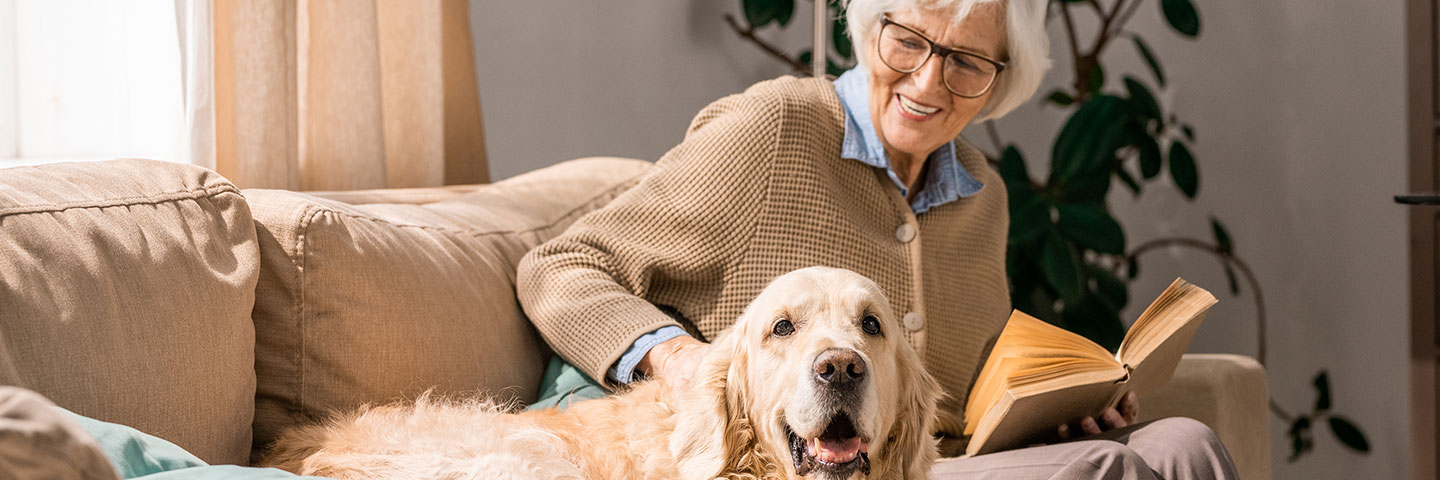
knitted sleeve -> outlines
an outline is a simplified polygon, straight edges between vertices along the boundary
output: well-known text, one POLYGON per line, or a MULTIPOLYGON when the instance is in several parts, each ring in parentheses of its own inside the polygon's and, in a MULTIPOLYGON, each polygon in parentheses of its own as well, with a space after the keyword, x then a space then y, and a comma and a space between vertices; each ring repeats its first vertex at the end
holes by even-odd
POLYGON ((553 350, 593 378, 609 384, 605 371, 643 334, 677 322, 656 307, 670 299, 718 297, 728 268, 732 268, 746 249, 762 206, 778 141, 783 98, 757 85, 745 93, 726 97, 706 107, 693 120, 682 143, 665 154, 648 177, 609 204, 581 218, 563 234, 529 252, 519 264, 516 293, 526 313, 553 350))

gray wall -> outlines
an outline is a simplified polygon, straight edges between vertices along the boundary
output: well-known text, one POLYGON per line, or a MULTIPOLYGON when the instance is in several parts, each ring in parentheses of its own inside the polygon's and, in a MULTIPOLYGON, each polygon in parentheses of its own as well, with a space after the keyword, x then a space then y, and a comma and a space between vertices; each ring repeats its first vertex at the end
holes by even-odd
MULTIPOLYGON (((492 179, 498 180, 571 158, 610 155, 655 160, 681 140, 691 118, 707 104, 727 94, 737 93, 758 80, 782 75, 788 70, 733 33, 721 18, 727 12, 742 18, 738 0, 663 1, 616 0, 600 2, 471 1, 471 18, 492 179)), ((795 15, 788 32, 771 28, 763 34, 775 41, 799 47, 807 35, 810 16, 795 15)))
MULTIPOLYGON (((1404 209, 1390 204, 1390 195, 1405 190, 1403 3, 1399 2, 1346 2, 1220 0, 1200 3, 1203 27, 1200 41, 1182 40, 1162 25, 1157 1, 1142 7, 1129 28, 1145 35, 1165 66, 1171 86, 1160 95, 1163 106, 1195 126, 1202 187, 1196 201, 1187 201, 1166 181, 1150 184, 1138 202, 1120 187, 1111 199, 1133 245, 1162 236, 1185 235, 1208 238, 1211 214, 1227 223, 1239 254, 1252 265, 1265 291, 1269 321, 1269 372, 1272 397, 1288 411, 1308 409, 1315 397, 1309 380, 1321 368, 1328 370, 1335 394, 1334 410, 1353 419, 1367 431, 1374 453, 1362 457, 1343 450, 1326 430, 1317 431, 1315 452, 1296 464, 1287 463, 1288 444, 1280 421, 1271 422, 1276 478, 1396 478, 1408 474, 1407 267, 1404 209)), ((679 141, 691 116, 706 103, 785 70, 750 45, 736 39, 719 15, 738 10, 739 0, 683 2, 543 2, 471 2, 492 175, 496 180, 578 156, 619 155, 654 160, 679 141)), ((1209 287, 1222 298, 1192 346, 1192 351, 1256 354, 1255 313, 1248 284, 1239 298, 1225 292, 1226 279, 1215 260, 1192 250, 1160 251, 1142 259, 1142 275, 1132 287, 1131 318, 1176 275, 1209 287)), ((1062 118, 1059 111, 1034 103, 997 122, 1004 140, 1018 144, 1040 172, 1062 118)), ((1153 85, 1127 41, 1108 49, 1112 89, 1119 89, 1122 69, 1153 85)), ((1056 69, 1047 81, 1052 86, 1068 79, 1068 52, 1056 42, 1056 69)), ((799 47, 808 33, 808 18, 798 18, 782 40, 799 47)), ((984 150, 994 148, 979 131, 966 133, 984 150)))

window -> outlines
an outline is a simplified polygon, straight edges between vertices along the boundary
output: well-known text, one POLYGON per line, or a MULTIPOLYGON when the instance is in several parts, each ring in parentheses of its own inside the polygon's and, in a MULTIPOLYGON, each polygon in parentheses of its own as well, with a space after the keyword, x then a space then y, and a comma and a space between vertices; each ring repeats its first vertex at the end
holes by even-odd
POLYGON ((0 167, 61 161, 98 160, 121 157, 138 157, 187 162, 183 81, 179 35, 176 26, 176 1, 117 2, 106 0, 0 0, 0 167))

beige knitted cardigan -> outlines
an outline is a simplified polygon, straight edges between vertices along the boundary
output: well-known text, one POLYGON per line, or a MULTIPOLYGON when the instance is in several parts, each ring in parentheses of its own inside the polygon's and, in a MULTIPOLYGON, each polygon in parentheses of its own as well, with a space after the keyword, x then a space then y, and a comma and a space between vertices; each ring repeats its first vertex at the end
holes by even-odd
POLYGON ((564 233, 527 254, 519 265, 517 291, 525 311, 554 351, 598 380, 640 336, 663 326, 680 324, 703 339, 712 339, 732 322, 771 279, 794 269, 817 265, 847 268, 873 279, 884 289, 897 315, 910 317, 904 322, 907 336, 950 396, 942 410, 958 416, 986 342, 998 334, 1010 312, 1006 277, 1007 199, 1003 181, 977 150, 956 140, 959 162, 985 186, 978 194, 935 207, 917 216, 884 171, 841 156, 844 113, 831 81, 785 77, 760 83, 705 107, 693 120, 682 143, 664 155, 650 175, 608 205, 583 217, 564 233))

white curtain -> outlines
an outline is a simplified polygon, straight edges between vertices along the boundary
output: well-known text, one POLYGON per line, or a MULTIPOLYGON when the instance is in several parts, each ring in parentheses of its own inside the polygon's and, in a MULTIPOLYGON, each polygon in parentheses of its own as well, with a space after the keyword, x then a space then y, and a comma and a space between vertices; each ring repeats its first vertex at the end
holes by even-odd
POLYGON ((176 0, 185 59, 186 108, 192 154, 242 188, 276 188, 298 190, 347 190, 487 182, 488 177, 467 0, 176 0))
POLYGON ((186 129, 187 135, 186 148, 190 163, 212 169, 216 169, 215 146, 215 127, 212 32, 212 0, 175 0, 176 23, 179 40, 186 129))

